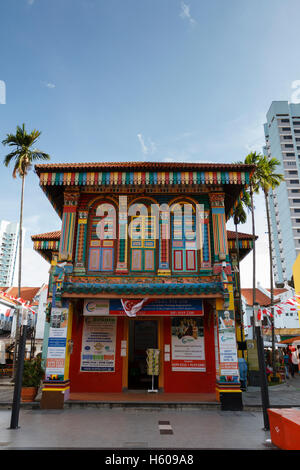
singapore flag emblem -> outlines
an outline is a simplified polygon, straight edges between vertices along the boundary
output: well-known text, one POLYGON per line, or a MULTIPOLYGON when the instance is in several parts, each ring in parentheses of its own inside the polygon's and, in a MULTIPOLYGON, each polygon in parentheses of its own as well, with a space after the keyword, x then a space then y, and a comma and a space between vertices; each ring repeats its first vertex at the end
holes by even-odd
POLYGON ((124 310, 128 317, 135 317, 137 312, 139 312, 142 308, 145 303, 148 299, 146 297, 145 299, 139 300, 131 299, 125 300, 121 299, 121 302, 124 310))

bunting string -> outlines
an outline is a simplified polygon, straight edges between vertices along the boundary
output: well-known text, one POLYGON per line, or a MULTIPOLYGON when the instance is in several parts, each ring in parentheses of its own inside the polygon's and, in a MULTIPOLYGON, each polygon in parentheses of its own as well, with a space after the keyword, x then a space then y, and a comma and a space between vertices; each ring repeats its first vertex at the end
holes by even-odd
POLYGON ((0 290, 0 295, 8 299, 18 303, 18 304, 23 306, 21 307, 31 311, 33 315, 37 313, 33 310, 33 306, 28 303, 30 302, 25 300, 20 297, 16 298, 16 297, 11 296, 5 292, 1 291, 0 290))

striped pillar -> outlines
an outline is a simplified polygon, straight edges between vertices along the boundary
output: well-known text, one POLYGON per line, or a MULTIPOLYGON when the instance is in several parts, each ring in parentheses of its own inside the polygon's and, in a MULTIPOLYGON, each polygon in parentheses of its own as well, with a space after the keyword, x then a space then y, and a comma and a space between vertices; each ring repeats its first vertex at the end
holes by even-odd
POLYGON ((117 260, 116 273, 121 274, 127 274, 128 272, 128 224, 127 201, 127 196, 119 196, 119 209, 118 232, 119 235, 118 240, 118 252, 117 256, 118 256, 117 260))
POLYGON ((159 260, 158 275, 162 275, 162 276, 171 274, 170 265, 170 215, 169 208, 167 208, 164 211, 162 207, 160 211, 159 230, 159 260))
POLYGON ((72 261, 74 240, 76 219, 77 207, 79 196, 79 190, 71 189, 73 190, 65 190, 64 197, 64 204, 62 220, 62 225, 60 242, 59 249, 59 261, 72 261))
POLYGON ((85 274, 86 272, 85 268, 86 258, 86 251, 87 233, 88 211, 79 211, 78 215, 77 234, 76 244, 75 261, 74 272, 78 274, 85 274))
POLYGON ((224 199, 225 196, 224 193, 210 193, 209 195, 211 207, 212 219, 213 234, 214 242, 214 262, 224 261, 228 259, 228 248, 226 226, 224 199))
POLYGON ((211 256, 210 235, 209 214, 209 210, 204 210, 200 218, 199 237, 200 235, 200 247, 199 245, 201 256, 201 269, 206 269, 211 267, 211 256))

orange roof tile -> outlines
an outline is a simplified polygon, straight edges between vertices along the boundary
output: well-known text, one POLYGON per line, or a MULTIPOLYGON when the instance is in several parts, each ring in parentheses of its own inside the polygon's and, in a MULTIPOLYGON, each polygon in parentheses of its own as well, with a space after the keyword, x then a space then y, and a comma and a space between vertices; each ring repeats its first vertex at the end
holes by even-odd
MULTIPOLYGON (((244 239, 242 240, 249 239, 253 239, 253 235, 251 234, 244 233, 240 232, 238 232, 238 239, 244 239)), ((236 233, 235 231, 227 230, 227 236, 228 240, 235 240, 236 238, 236 233)), ((255 236, 255 239, 259 238, 257 237, 259 236, 255 236)))
MULTIPOLYGON (((27 301, 32 302, 33 299, 37 293, 40 289, 40 287, 21 287, 21 298, 27 301)), ((9 295, 16 298, 18 297, 18 287, 11 287, 5 292, 9 295)))
MULTIPOLYGON (((258 289, 256 289, 256 301, 259 305, 264 306, 269 306, 271 303, 271 299, 266 295, 258 289)), ((247 303, 247 305, 253 305, 253 289, 251 288, 243 288, 241 289, 242 295, 245 299, 247 303)))
POLYGON ((60 239, 61 231, 59 230, 57 231, 55 231, 44 233, 31 236, 31 238, 33 241, 38 240, 58 240, 60 239))
MULTIPOLYGON (((276 288, 272 291, 274 291, 274 295, 278 296, 279 295, 288 291, 288 289, 284 288, 276 288)), ((270 292, 271 291, 268 287, 266 290, 270 292)))

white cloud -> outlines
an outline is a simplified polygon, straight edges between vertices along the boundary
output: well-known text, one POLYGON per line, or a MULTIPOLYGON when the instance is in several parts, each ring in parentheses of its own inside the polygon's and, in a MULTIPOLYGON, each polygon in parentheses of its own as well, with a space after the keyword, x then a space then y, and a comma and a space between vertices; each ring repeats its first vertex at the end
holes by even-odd
POLYGON ((33 5, 35 0, 27 0, 28 5, 31 5, 29 6, 33 5))
POLYGON ((145 154, 147 154, 148 149, 147 148, 144 142, 144 140, 141 134, 137 134, 138 139, 141 145, 142 151, 145 154))
POLYGON ((49 82, 44 85, 48 88, 52 88, 51 89, 56 87, 56 85, 50 82, 49 82))
POLYGON ((53 89, 57 86, 53 83, 51 82, 42 82, 43 85, 48 88, 53 89))
POLYGON ((156 152, 156 146, 154 142, 150 139, 148 139, 147 144, 146 144, 145 140, 142 135, 141 133, 137 134, 137 137, 139 141, 141 146, 142 152, 146 155, 152 154, 156 152))
POLYGON ((190 6, 186 4, 182 1, 181 4, 181 8, 180 17, 185 20, 187 20, 191 23, 189 24, 194 24, 196 23, 195 19, 191 16, 190 10, 190 6))

